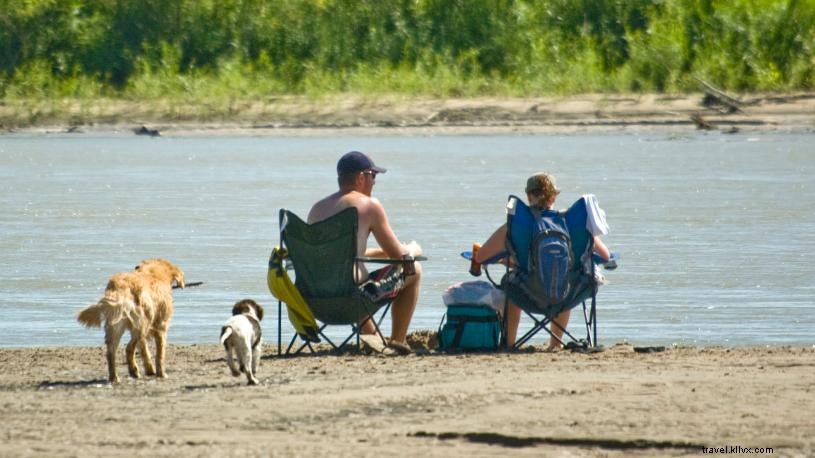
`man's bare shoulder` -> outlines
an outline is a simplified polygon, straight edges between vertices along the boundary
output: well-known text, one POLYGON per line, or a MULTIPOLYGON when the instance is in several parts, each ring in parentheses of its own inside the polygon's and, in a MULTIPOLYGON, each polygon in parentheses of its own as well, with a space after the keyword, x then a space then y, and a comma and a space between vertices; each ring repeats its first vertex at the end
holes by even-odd
POLYGON ((307 219, 308 223, 312 223, 320 221, 329 217, 338 212, 336 209, 339 201, 337 192, 320 200, 313 205, 309 212, 307 219))
POLYGON ((361 193, 353 191, 346 193, 335 193, 326 197, 315 203, 310 212, 308 218, 309 223, 320 221, 334 215, 347 208, 355 206, 360 214, 367 214, 377 207, 381 207, 380 203, 374 199, 361 193))
POLYGON ((353 205, 357 207, 360 214, 364 214, 376 218, 384 216, 384 208, 380 201, 374 197, 363 195, 365 194, 360 194, 360 199, 353 205))

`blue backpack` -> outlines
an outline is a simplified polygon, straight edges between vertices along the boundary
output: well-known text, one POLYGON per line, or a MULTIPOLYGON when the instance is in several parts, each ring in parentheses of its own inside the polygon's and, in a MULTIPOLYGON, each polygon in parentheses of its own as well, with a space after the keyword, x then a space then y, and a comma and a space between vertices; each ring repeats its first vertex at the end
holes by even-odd
POLYGON ((536 220, 536 232, 533 236, 530 247, 528 273, 528 286, 530 291, 536 299, 544 305, 558 304, 568 296, 570 288, 569 276, 574 263, 574 258, 571 247, 571 241, 564 216, 558 212, 547 210, 536 220))

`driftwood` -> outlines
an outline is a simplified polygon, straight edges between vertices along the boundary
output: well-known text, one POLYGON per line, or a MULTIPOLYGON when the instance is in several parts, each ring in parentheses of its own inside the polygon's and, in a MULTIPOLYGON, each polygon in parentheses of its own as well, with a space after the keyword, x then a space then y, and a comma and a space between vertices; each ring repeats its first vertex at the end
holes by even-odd
POLYGON ((699 83, 703 86, 705 95, 702 101, 702 105, 706 107, 716 107, 723 113, 729 114, 736 113, 741 113, 744 111, 740 108, 743 104, 740 100, 727 94, 721 90, 713 86, 709 83, 701 79, 696 78, 699 83))
POLYGON ((150 129, 143 125, 139 128, 133 129, 133 132, 137 135, 143 135, 152 136, 157 137, 155 136, 160 136, 160 133, 158 129, 150 129))
POLYGON ((690 115, 691 120, 693 121, 696 126, 698 130, 712 130, 716 128, 709 122, 704 119, 701 114, 697 112, 690 115))

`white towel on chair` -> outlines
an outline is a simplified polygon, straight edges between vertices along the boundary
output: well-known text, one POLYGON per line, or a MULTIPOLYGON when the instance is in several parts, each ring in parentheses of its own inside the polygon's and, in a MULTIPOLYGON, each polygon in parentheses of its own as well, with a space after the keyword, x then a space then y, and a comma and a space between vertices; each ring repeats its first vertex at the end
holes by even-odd
POLYGON ((607 235, 609 231, 609 227, 606 221, 606 214, 599 206, 596 196, 592 194, 587 194, 582 196, 586 200, 587 214, 587 219, 586 228, 593 236, 603 235, 607 235))

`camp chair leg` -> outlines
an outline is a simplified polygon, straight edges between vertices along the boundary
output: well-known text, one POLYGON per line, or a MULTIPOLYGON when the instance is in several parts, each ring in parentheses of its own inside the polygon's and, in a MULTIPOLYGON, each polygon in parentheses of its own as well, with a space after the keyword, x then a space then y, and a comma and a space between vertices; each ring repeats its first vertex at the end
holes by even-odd
POLYGON ((597 347, 599 343, 597 339, 597 325, 596 302, 596 297, 594 294, 592 297, 591 309, 590 316, 593 333, 592 346, 597 347))
POLYGON ((539 320, 533 315, 527 312, 525 312, 534 322, 533 327, 519 339, 517 339, 513 347, 517 350, 542 329, 549 331, 545 327, 550 320, 546 318, 539 320))
POLYGON ((585 301, 583 301, 583 308, 584 318, 586 325, 587 340, 589 347, 598 347, 597 334, 596 309, 596 296, 592 295, 591 307, 587 310, 585 301))
POLYGON ((334 348, 335 351, 338 355, 343 353, 343 349, 348 343, 350 341, 355 337, 357 338, 357 347, 359 347, 359 332, 360 330, 358 326, 351 325, 352 333, 338 346, 334 348))
MULTIPOLYGON (((362 326, 370 320, 373 324, 378 335, 382 336, 380 327, 390 307, 392 302, 388 302, 382 309, 382 312, 377 320, 375 312, 369 313, 367 318, 357 326, 352 326, 353 333, 343 342, 342 346, 346 345, 351 338, 356 337, 356 341, 357 349, 361 349, 360 338, 359 338, 362 326)), ((383 336, 383 343, 386 344, 386 343, 383 336)))
POLYGON ((535 327, 533 327, 533 329, 528 332, 514 343, 513 347, 514 349, 518 349, 526 343, 533 335, 539 331, 539 328, 535 327))
POLYGON ((286 351, 285 355, 296 355, 301 353, 307 346, 311 353, 314 353, 315 351, 310 342, 306 340, 292 353, 291 350, 298 336, 294 335, 286 351))
MULTIPOLYGON (((303 343, 292 353, 292 349, 296 341, 299 337, 299 335, 295 333, 290 342, 284 354, 287 356, 291 355, 295 355, 300 354, 307 346, 311 352, 314 354, 315 350, 310 341, 303 339, 303 343)), ((317 334, 328 340, 322 332, 326 325, 324 325, 316 331, 319 333, 317 334)))
POLYGON ((590 318, 591 313, 587 309, 585 301, 583 301, 582 306, 586 331, 586 338, 589 348, 594 346, 593 342, 591 326, 592 325, 591 316, 590 318))
POLYGON ((277 351, 278 356, 282 356, 282 301, 278 300, 278 320, 277 324, 278 324, 277 330, 278 344, 278 353, 277 351))
POLYGON ((291 350, 295 343, 298 337, 296 334, 295 336, 293 336, 286 350, 285 355, 287 355, 294 354, 294 355, 298 354, 308 345, 310 349, 311 348, 308 341, 305 341, 296 351, 292 353, 291 350))
POLYGON ((376 323, 377 330, 381 325, 392 303, 393 302, 388 302, 383 308, 383 310, 377 322, 376 323))
MULTIPOLYGON (((578 343, 581 341, 570 333, 566 329, 562 327, 557 323, 553 321, 551 325, 557 326, 563 333, 563 335, 567 336, 570 340, 570 341, 578 343)), ((545 330, 556 339, 561 345, 566 346, 566 344, 563 340, 559 338, 554 336, 552 332, 548 329, 545 330)))
POLYGON ((566 344, 563 339, 556 336, 554 334, 547 326, 557 326, 563 333, 566 336, 572 341, 579 342, 579 340, 553 320, 545 317, 539 321, 532 313, 525 312, 534 322, 532 329, 531 329, 519 339, 515 343, 514 348, 518 349, 523 345, 541 330, 546 331, 550 336, 558 341, 561 345, 565 346, 566 344))
POLYGON ((338 351, 340 348, 330 339, 321 331, 319 334, 332 348, 333 350, 338 351))
MULTIPOLYGON (((286 350, 285 355, 295 355, 300 354, 307 346, 312 354, 316 352, 310 341, 304 340, 302 344, 294 351, 292 352, 295 343, 299 336, 295 334, 292 338, 286 350)), ((338 346, 329 338, 323 333, 323 329, 328 325, 324 325, 317 331, 319 336, 323 339, 331 346, 333 350, 338 352, 341 348, 353 335, 351 336, 342 344, 338 346)))
POLYGON ((289 355, 292 348, 297 338, 297 335, 294 335, 289 343, 289 344, 285 352, 286 355, 289 355))
MULTIPOLYGON (((282 306, 280 301, 278 301, 278 355, 295 355, 299 354, 307 347, 312 353, 316 352, 310 341, 304 340, 300 346, 293 350, 296 342, 299 337, 296 333, 292 338, 284 353, 282 351, 282 342, 281 338, 282 332, 282 306)), ((325 328, 329 325, 323 324, 317 331, 318 335, 326 342, 330 345, 335 354, 339 355, 344 352, 343 348, 355 337, 357 338, 357 348, 360 348, 359 339, 359 333, 361 326, 351 325, 352 333, 339 344, 337 344, 328 337, 324 332, 325 328)), ((387 303, 383 308, 377 319, 370 318, 377 316, 374 314, 370 314, 368 319, 372 320, 377 333, 381 335, 380 326, 386 316, 391 304, 387 303)))

